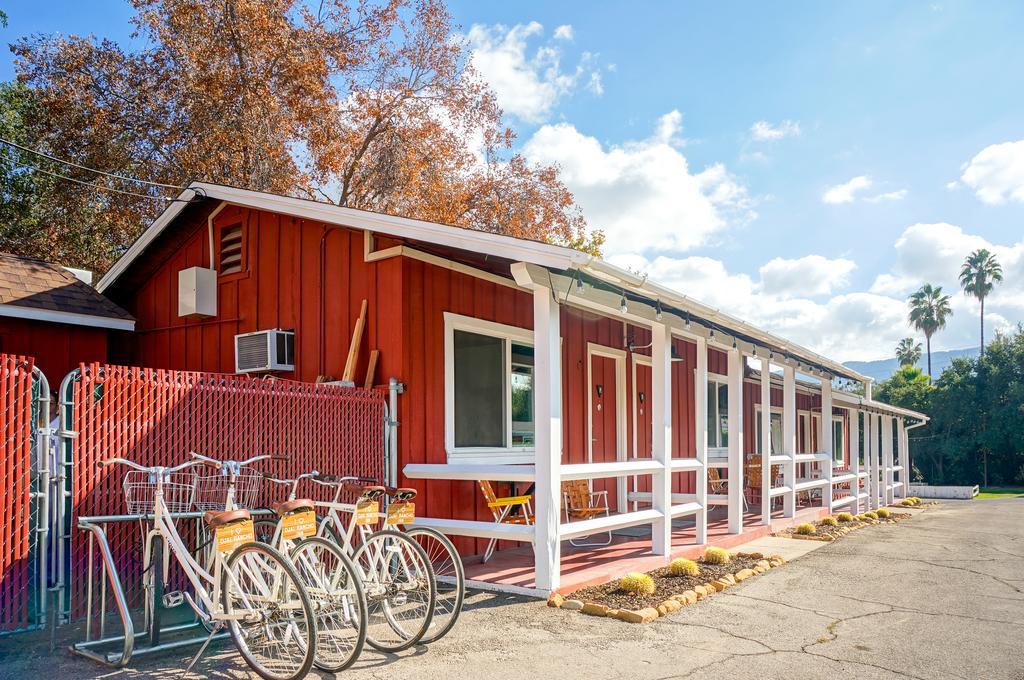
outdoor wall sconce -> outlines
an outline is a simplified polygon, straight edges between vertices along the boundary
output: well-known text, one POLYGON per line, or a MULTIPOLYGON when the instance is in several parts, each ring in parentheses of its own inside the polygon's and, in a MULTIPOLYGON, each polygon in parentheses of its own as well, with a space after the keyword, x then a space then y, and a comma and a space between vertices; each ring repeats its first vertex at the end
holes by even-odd
POLYGON ((603 397, 603 385, 599 384, 596 387, 597 396, 600 398, 603 397))

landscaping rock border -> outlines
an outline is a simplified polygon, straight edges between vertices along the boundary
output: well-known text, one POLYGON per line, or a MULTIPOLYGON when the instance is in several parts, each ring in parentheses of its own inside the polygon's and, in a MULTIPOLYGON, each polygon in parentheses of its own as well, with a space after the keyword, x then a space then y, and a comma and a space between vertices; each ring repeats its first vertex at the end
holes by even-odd
POLYGON ((787 559, 780 555, 773 555, 766 557, 759 553, 749 553, 739 552, 732 554, 736 557, 749 558, 758 560, 754 566, 741 568, 734 573, 728 573, 714 580, 693 587, 680 593, 672 594, 655 607, 647 607, 635 610, 629 609, 616 609, 600 603, 569 599, 557 593, 551 595, 547 606, 599 617, 613 618, 628 623, 645 624, 703 600, 749 579, 785 564, 787 559))

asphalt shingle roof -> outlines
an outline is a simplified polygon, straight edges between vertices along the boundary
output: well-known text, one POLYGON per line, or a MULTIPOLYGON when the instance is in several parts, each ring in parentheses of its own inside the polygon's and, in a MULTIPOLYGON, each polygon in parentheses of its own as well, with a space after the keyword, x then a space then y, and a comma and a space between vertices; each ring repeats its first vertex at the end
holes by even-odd
POLYGON ((0 305, 8 305, 49 311, 73 313, 120 320, 134 320, 129 313, 105 297, 91 286, 83 282, 61 266, 33 259, 0 253, 0 305))

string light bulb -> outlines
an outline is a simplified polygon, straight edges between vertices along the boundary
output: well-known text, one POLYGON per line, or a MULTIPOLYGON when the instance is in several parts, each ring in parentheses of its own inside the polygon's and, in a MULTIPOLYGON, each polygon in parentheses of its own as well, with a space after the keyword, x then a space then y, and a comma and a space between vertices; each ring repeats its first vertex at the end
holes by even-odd
POLYGON ((661 303, 659 298, 656 302, 656 310, 655 317, 658 322, 661 322, 663 318, 663 312, 661 303))
POLYGON ((578 294, 584 294, 584 283, 581 276, 577 273, 576 282, 576 290, 578 294))
POLYGON ((628 311, 628 304, 626 299, 623 293, 620 299, 620 304, 619 308, 621 314, 626 314, 628 311))

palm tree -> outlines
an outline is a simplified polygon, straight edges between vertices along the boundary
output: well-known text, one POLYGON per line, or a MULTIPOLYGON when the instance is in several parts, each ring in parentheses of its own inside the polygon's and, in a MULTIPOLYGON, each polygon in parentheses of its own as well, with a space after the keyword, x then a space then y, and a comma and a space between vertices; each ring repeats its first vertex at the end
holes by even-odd
POLYGON ((912 338, 908 337, 900 340, 895 350, 897 358, 901 367, 906 366, 915 366, 921 358, 922 352, 922 346, 912 338))
POLYGON ((986 249, 980 249, 971 253, 964 261, 959 278, 960 284, 965 294, 977 298, 980 303, 980 354, 984 355, 984 309, 985 299, 992 290, 995 283, 1003 280, 1002 268, 993 255, 986 249))
POLYGON ((930 339, 935 332, 944 328, 948 317, 953 314, 949 302, 951 296, 942 294, 941 286, 933 286, 927 283, 909 297, 910 308, 909 315, 909 321, 913 328, 924 333, 926 339, 927 367, 930 382, 932 374, 930 339))

